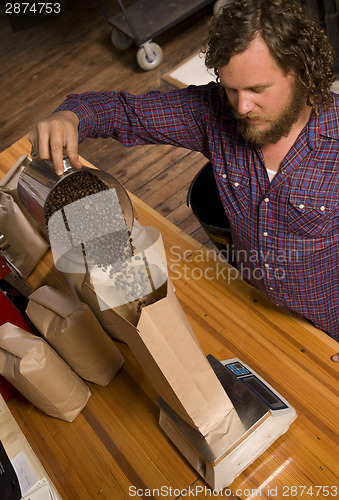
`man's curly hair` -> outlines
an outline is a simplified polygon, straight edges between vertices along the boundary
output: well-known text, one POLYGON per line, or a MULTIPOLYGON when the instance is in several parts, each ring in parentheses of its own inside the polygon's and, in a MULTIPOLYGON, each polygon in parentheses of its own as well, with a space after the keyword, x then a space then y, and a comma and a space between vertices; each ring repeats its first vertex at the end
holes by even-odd
POLYGON ((307 104, 311 106, 314 113, 318 114, 321 107, 325 110, 330 107, 332 100, 330 88, 334 80, 333 66, 334 58, 334 52, 320 23, 307 13, 302 3, 291 0, 237 0, 225 6, 220 12, 211 19, 203 51, 205 54, 206 68, 213 69, 218 77, 217 68, 227 65, 231 57, 245 51, 258 33, 263 38, 276 61, 285 72, 294 74, 296 78, 305 90, 308 97, 307 104))

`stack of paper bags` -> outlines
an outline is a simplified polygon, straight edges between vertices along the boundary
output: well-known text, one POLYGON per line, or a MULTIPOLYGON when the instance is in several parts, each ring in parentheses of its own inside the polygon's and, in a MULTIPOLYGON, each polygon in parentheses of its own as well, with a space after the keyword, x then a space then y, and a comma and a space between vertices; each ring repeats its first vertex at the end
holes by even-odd
POLYGON ((88 306, 74 298, 52 287, 46 285, 38 289, 30 295, 26 312, 35 327, 43 337, 80 377, 90 382, 105 386, 111 381, 124 363, 124 358, 113 341, 105 332, 88 306))
POLYGON ((80 413, 85 406, 91 394, 89 388, 44 340, 10 323, 6 323, 0 327, 0 372, 12 385, 34 405, 47 414, 71 422, 80 413))

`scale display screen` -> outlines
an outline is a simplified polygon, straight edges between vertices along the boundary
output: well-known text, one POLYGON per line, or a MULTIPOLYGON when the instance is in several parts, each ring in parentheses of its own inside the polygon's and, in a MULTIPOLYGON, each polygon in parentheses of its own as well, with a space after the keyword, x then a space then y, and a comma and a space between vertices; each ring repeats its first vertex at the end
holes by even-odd
POLYGON ((251 390, 263 401, 273 410, 279 410, 284 409, 288 407, 271 388, 266 385, 264 381, 260 379, 257 375, 255 375, 246 367, 241 363, 237 361, 226 365, 227 368, 233 373, 251 390))

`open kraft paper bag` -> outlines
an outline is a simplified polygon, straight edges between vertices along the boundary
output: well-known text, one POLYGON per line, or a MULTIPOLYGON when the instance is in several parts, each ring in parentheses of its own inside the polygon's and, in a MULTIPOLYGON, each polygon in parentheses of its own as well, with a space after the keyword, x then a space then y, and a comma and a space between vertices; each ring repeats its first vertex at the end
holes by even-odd
POLYGON ((39 232, 37 226, 22 204, 17 194, 17 186, 19 175, 29 160, 26 155, 20 158, 0 182, 0 230, 6 239, 7 245, 3 250, 3 257, 25 278, 30 274, 50 246, 39 232))
POLYGON ((50 286, 43 286, 30 295, 26 312, 36 328, 43 337, 72 368, 78 375, 88 381, 105 386, 112 380, 124 362, 124 358, 112 340, 104 331, 88 306, 74 298, 50 286))
POLYGON ((49 415, 70 422, 80 413, 85 406, 91 394, 89 389, 86 385, 44 340, 10 323, 6 323, 0 327, 0 372, 23 396, 39 409, 49 415))
MULTIPOLYGON (((76 266, 72 260, 63 260, 62 273, 65 280, 70 290, 75 297, 82 302, 88 305, 107 334, 114 339, 122 342, 126 342, 123 332, 116 319, 117 315, 123 318, 132 325, 137 326, 141 313, 138 307, 139 299, 145 304, 150 304, 165 297, 167 292, 167 282, 165 279, 163 284, 145 296, 143 296, 131 302, 126 302, 122 305, 111 307, 109 305, 102 307, 106 300, 106 296, 114 292, 114 287, 105 284, 105 294, 102 294, 100 290, 95 290, 90 273, 88 272, 77 272, 80 266, 76 266)), ((144 251, 153 246, 155 250, 159 255, 162 262, 166 262, 164 254, 164 250, 160 233, 157 229, 149 227, 145 228, 135 223, 132 235, 136 244, 140 247, 144 247, 144 251)))
POLYGON ((167 296, 151 305, 143 307, 137 328, 112 311, 115 316, 116 326, 123 335, 128 345, 155 389, 163 400, 187 423, 200 432, 204 436, 218 428, 220 434, 227 432, 228 421, 227 416, 234 413, 233 406, 211 367, 203 352, 174 292, 173 286, 169 280, 167 296))
POLYGON ((204 436, 217 427, 234 408, 197 342, 181 306, 173 292, 173 288, 169 285, 167 297, 144 308, 137 327, 138 335, 127 338, 128 344, 139 360, 158 393, 164 400, 182 419, 195 428, 204 436))
MULTIPOLYGON (((89 259, 93 264, 89 273, 81 275, 74 266, 78 256, 71 255, 67 245, 51 244, 55 266, 62 272, 72 291, 82 301, 87 303, 95 313, 99 309, 92 306, 97 303, 100 310, 109 311, 111 323, 114 327, 115 337, 126 342, 161 398, 186 422, 205 436, 212 430, 219 426, 220 422, 225 422, 227 415, 234 412, 234 408, 201 349, 169 283, 163 260, 164 251, 158 251, 161 242, 161 234, 157 231, 148 232, 141 226, 134 224, 131 233, 134 251, 131 257, 113 260, 109 273, 99 260, 89 259), (130 319, 131 305, 138 307, 134 318, 130 319), (84 290, 91 292, 92 301, 84 298, 84 290), (139 277, 139 267, 144 269, 143 278, 139 277), (135 280, 128 279, 133 274, 135 280), (132 293, 134 287, 137 293, 132 293), (118 281, 120 275, 124 276, 118 281)), ((85 249, 90 241, 85 234, 81 234, 85 249)), ((79 263, 79 270, 84 266, 79 263)))

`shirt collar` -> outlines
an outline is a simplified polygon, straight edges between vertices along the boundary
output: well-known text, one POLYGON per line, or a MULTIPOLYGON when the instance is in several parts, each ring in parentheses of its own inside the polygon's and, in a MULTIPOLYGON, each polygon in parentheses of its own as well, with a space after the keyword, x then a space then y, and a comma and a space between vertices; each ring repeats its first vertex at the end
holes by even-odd
POLYGON ((319 115, 320 116, 316 116, 312 113, 309 121, 308 128, 308 138, 309 144, 312 149, 316 148, 319 142, 321 136, 339 140, 339 94, 332 93, 333 98, 333 103, 329 110, 324 112, 322 110, 319 115))

